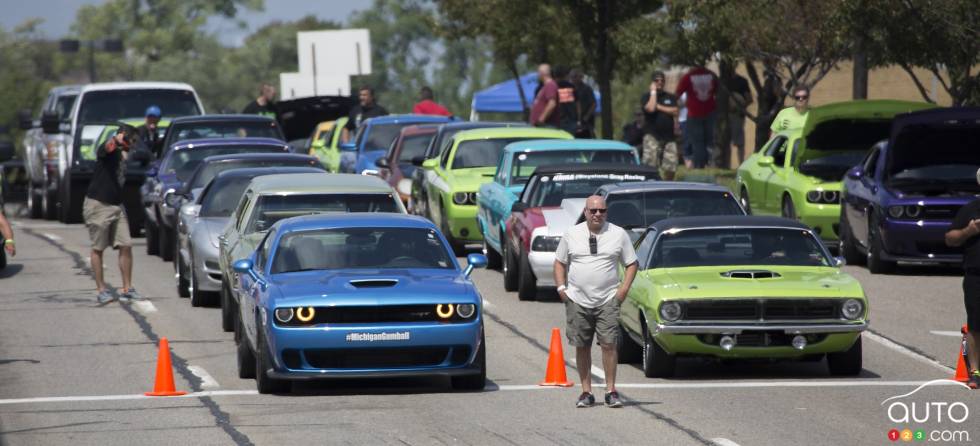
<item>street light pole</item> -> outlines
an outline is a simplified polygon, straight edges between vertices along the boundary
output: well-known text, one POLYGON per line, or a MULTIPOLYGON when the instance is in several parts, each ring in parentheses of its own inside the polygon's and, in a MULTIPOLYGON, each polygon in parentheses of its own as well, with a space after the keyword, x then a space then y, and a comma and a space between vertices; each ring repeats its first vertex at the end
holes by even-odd
POLYGON ((92 83, 96 82, 96 78, 95 49, 102 51, 112 53, 119 53, 123 52, 123 44, 121 40, 115 39, 82 40, 74 39, 65 39, 60 41, 60 51, 64 53, 76 53, 80 51, 83 41, 88 50, 88 55, 87 68, 89 80, 92 83))

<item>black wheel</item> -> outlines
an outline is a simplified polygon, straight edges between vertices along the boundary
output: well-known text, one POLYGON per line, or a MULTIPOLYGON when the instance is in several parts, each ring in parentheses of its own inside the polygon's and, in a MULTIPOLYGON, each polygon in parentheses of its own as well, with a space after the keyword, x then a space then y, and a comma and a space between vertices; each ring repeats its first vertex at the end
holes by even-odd
POLYGON ((230 332, 238 329, 239 324, 237 318, 237 310, 235 302, 231 297, 231 291, 229 286, 225 280, 222 280, 222 288, 220 296, 221 310, 221 323, 223 331, 230 332))
POLYGON ((479 367, 480 370, 478 374, 459 376, 455 376, 451 378, 451 384, 454 389, 459 390, 478 391, 484 389, 486 381, 486 348, 485 335, 481 334, 481 341, 479 350, 474 361, 474 365, 479 367))
POLYGON ((260 394, 285 393, 290 391, 291 385, 290 381, 280 380, 269 377, 268 372, 272 368, 271 354, 261 334, 261 328, 257 329, 257 347, 259 351, 255 353, 255 377, 257 389, 260 394))
POLYGON ((184 270, 188 268, 184 263, 181 256, 178 255, 175 261, 176 263, 176 274, 177 290, 179 297, 184 297, 182 298, 190 297, 190 285, 187 274, 184 270))
POLYGON ((510 252, 508 241, 504 240, 501 245, 502 247, 502 261, 504 289, 507 291, 516 291, 518 288, 518 274, 514 256, 510 252))
POLYGON ((49 192, 52 190, 58 191, 56 187, 54 188, 47 188, 42 192, 43 203, 44 219, 49 220, 56 220, 58 217, 58 196, 56 192, 49 192))
POLYGON ((536 299, 537 286, 534 274, 530 267, 527 254, 523 252, 520 253, 518 276, 518 298, 522 301, 530 301, 536 299))
MULTIPOLYGON (((196 272, 192 266, 188 271, 189 282, 190 302, 193 307, 200 307, 212 305, 214 304, 214 293, 205 291, 199 289, 199 282, 196 276, 196 272)), ((191 265, 193 265, 193 257, 191 260, 191 265)))
POLYGON ((676 357, 669 354, 659 346, 655 340, 649 334, 648 330, 644 327, 644 342, 642 350, 642 363, 644 375, 649 378, 666 378, 674 375, 676 363, 676 357))
POLYGON ((63 191, 60 210, 60 218, 63 223, 78 223, 82 222, 82 210, 85 191, 80 189, 84 189, 84 183, 73 184, 69 175, 63 183, 63 191))
MULTIPOLYGON (((498 252, 488 245, 486 237, 484 237, 482 252, 487 258, 487 269, 497 269, 501 268, 502 264, 502 260, 501 256, 498 252)), ((503 235, 502 233, 499 239, 502 245, 504 242, 503 235)))
POLYGON ((785 195, 782 200, 781 213, 784 218, 795 219, 798 217, 795 211, 795 206, 794 206, 791 198, 787 195, 785 195))
POLYGON ((869 243, 868 252, 866 258, 867 266, 870 273, 875 274, 887 274, 893 272, 896 267, 896 262, 888 261, 882 259, 883 246, 877 228, 877 223, 873 220, 868 229, 869 235, 869 243))
POLYGON ((827 362, 830 373, 836 376, 856 376, 861 372, 863 364, 862 345, 862 338, 859 336, 853 345, 847 350, 843 352, 831 353, 827 353, 827 362))
POLYGON ((237 367, 239 379, 252 379, 256 377, 256 361, 255 356, 247 341, 242 331, 241 324, 237 324, 235 331, 235 335, 237 355, 237 367))
POLYGON ((152 223, 149 219, 144 219, 146 242, 146 251, 147 255, 157 255, 159 246, 158 235, 159 234, 157 226, 152 223))
POLYGON ((622 364, 626 364, 639 362, 642 358, 642 349, 629 335, 627 330, 620 323, 619 328, 619 342, 617 346, 617 355, 618 363, 622 364))
POLYGON ((851 265, 862 265, 867 258, 861 254, 856 245, 850 225, 842 208, 840 220, 840 234, 839 251, 840 255, 844 257, 846 264, 851 265))
POLYGON ((751 215, 752 214, 751 210, 751 206, 747 190, 743 185, 740 190, 740 195, 739 197, 740 203, 747 214, 751 215))
POLYGON ((33 219, 39 219, 43 217, 43 197, 44 191, 37 189, 32 181, 28 181, 27 205, 29 217, 33 219))
POLYGON ((163 261, 172 261, 174 257, 174 235, 172 230, 165 227, 164 225, 160 225, 158 231, 157 239, 158 241, 158 252, 163 261))

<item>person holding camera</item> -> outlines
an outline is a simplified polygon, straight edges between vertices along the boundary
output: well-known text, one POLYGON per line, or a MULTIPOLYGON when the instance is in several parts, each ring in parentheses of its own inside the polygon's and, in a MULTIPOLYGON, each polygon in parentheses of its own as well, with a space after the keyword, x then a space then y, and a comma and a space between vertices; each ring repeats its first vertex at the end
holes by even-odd
POLYGON ((106 248, 111 247, 119 251, 119 265, 122 276, 122 292, 119 297, 121 302, 127 302, 141 297, 132 286, 132 251, 128 220, 122 202, 126 173, 126 162, 130 155, 130 151, 139 141, 139 133, 133 126, 122 126, 113 137, 108 140, 97 149, 97 163, 83 205, 83 218, 88 229, 92 247, 90 259, 98 291, 97 300, 102 305, 114 299, 112 290, 107 289, 103 273, 103 253, 106 248))
POLYGON ((557 290, 566 310, 566 337, 570 345, 576 347, 576 364, 583 390, 576 403, 576 408, 590 407, 596 403, 591 391, 591 348, 593 337, 597 335, 602 352, 602 360, 606 384, 605 404, 609 407, 617 408, 623 405, 615 386, 617 363, 617 345, 621 342, 619 328, 620 306, 624 300, 638 270, 638 260, 629 236, 623 228, 606 221, 607 206, 602 196, 587 197, 584 213, 585 221, 572 227, 563 236, 555 252, 554 275, 557 290), (623 265, 625 269, 623 280, 619 279, 618 266, 623 265))

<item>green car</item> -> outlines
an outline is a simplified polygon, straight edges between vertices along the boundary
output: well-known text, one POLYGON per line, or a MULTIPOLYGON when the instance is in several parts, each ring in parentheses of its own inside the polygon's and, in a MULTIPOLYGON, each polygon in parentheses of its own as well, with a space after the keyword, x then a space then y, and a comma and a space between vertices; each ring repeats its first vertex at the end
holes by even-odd
POLYGON ((325 121, 320 123, 314 131, 311 140, 309 154, 318 158, 324 166, 328 172, 338 172, 340 163, 340 148, 339 150, 341 130, 346 124, 349 118, 345 117, 341 117, 334 121, 325 121))
POLYGON ((888 138, 893 117, 898 114, 933 107, 932 104, 891 100, 861 100, 830 104, 812 108, 809 112, 802 128, 788 130, 774 134, 768 142, 745 160, 737 170, 736 178, 738 194, 743 207, 753 215, 776 215, 799 220, 813 228, 825 243, 834 242, 839 238, 840 195, 843 177, 847 170, 859 163, 867 152, 875 143, 888 138))
POLYGON ((843 262, 832 257, 814 231, 797 221, 774 217, 736 216, 674 218, 662 220, 650 226, 636 243, 639 271, 621 308, 620 321, 622 339, 619 345, 620 362, 640 361, 646 377, 668 377, 674 375, 677 358, 681 356, 702 356, 726 359, 791 359, 820 361, 826 355, 829 371, 835 375, 857 375, 862 369, 861 332, 868 327, 868 303, 859 281, 839 269, 843 262))
POLYGON ((513 142, 544 139, 573 139, 573 135, 561 130, 529 127, 500 127, 467 130, 456 133, 445 144, 438 158, 425 159, 421 164, 421 168, 433 170, 434 175, 426 175, 422 186, 427 202, 428 217, 440 228, 457 253, 461 253, 466 243, 480 243, 483 239, 477 220, 477 193, 480 186, 493 180, 504 147, 513 142))

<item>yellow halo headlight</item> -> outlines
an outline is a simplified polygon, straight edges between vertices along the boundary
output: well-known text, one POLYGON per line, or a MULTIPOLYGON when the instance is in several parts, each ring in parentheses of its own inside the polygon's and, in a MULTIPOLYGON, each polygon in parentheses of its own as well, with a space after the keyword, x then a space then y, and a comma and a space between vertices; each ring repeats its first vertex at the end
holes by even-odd
POLYGON ((303 322, 307 322, 311 321, 314 317, 315 313, 315 309, 312 307, 300 307, 296 309, 296 317, 299 321, 303 322), (304 315, 304 309, 308 313, 304 315))
POLYGON ((453 304, 438 304, 436 307, 436 313, 440 318, 447 319, 453 316, 454 308, 453 304))

